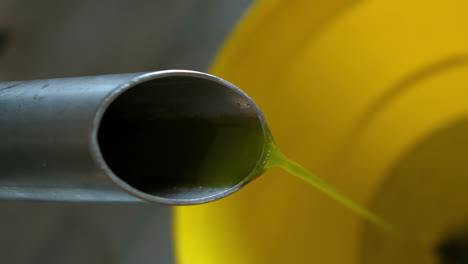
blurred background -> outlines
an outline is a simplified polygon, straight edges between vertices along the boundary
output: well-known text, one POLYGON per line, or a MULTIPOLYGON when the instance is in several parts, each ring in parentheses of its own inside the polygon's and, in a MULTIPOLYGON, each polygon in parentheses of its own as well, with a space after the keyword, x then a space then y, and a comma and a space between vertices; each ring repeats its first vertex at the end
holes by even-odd
MULTIPOLYGON (((468 66, 468 2, 456 0, 372 1, 342 0, 317 1, 297 0, 277 1, 255 1, 256 5, 210 72, 235 84, 248 94, 263 111, 276 141, 286 155, 297 161, 354 200, 366 206, 396 226, 409 240, 405 242, 388 235, 310 186, 280 170, 272 170, 230 197, 206 205, 174 208, 147 204, 0 202, 0 263, 174 263, 174 239, 177 246, 177 256, 181 264, 210 264, 307 263, 334 264, 391 263, 468 264, 468 208, 466 204, 468 140, 468 66)), ((0 81, 5 81, 149 71, 177 68, 206 71, 226 37, 253 1, 247 0, 98 1, 20 0, 0 0, 0 81)))
MULTIPOLYGON (((207 0, 141 1, 119 0, 112 1, 0 0, 0 81, 5 81, 149 71, 177 68, 206 71, 224 39, 252 1, 248 0, 207 0)), ((174 263, 171 233, 171 207, 148 204, 92 204, 13 202, 1 201, 0 240, 1 263, 174 263)))

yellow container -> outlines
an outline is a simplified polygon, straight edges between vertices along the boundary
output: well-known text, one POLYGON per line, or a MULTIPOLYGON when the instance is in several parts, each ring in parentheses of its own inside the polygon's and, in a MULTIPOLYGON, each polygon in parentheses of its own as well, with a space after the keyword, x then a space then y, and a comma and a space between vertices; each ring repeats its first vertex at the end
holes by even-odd
MULTIPOLYGON (((463 173, 468 171, 464 160, 468 151, 468 126, 464 125, 468 109, 468 1, 440 0, 349 1, 345 0, 310 1, 291 0, 283 1, 265 0, 256 2, 225 44, 211 72, 231 82, 249 94, 262 110, 267 119, 273 135, 282 151, 355 200, 373 209, 428 246, 436 245, 447 234, 454 232, 467 220, 468 211, 464 203, 463 173)), ((417 253, 398 242, 392 241, 372 228, 351 212, 308 185, 278 169, 274 169, 230 197, 205 205, 175 208, 175 243, 178 262, 182 264, 279 263, 396 263, 435 263, 435 257, 428 254, 417 253)))

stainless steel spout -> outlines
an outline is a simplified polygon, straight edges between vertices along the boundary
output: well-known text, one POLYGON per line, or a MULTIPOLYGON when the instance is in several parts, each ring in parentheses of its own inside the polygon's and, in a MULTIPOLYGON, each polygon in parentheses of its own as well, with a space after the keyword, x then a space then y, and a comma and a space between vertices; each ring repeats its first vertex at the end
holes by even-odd
POLYGON ((258 176, 268 156, 268 129, 262 113, 253 101, 237 87, 217 77, 205 73, 182 70, 170 70, 154 72, 26 81, 0 83, 0 199, 21 200, 70 201, 147 201, 168 204, 194 204, 212 201, 234 192, 258 176))

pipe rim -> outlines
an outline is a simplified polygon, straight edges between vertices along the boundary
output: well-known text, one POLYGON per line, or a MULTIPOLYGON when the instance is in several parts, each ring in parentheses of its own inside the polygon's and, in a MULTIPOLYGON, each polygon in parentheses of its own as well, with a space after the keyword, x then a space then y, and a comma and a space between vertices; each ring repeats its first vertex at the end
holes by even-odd
POLYGON ((98 106, 91 124, 89 136, 89 148, 93 159, 96 163, 99 169, 115 184, 120 188, 131 195, 146 201, 170 205, 194 205, 214 201, 227 196, 237 191, 257 177, 259 175, 252 175, 259 167, 264 165, 269 155, 269 151, 266 145, 266 138, 271 137, 264 115, 254 101, 244 92, 234 85, 218 77, 206 73, 195 71, 174 69, 176 70, 167 70, 144 73, 118 86, 107 95, 105 97, 98 106), (102 154, 98 141, 98 133, 101 121, 109 106, 121 95, 128 90, 136 86, 145 82, 157 79, 176 76, 179 77, 194 77, 212 81, 234 91, 244 97, 251 105, 255 111, 262 127, 264 140, 262 153, 253 170, 241 181, 232 187, 215 194, 200 198, 182 199, 161 197, 143 192, 130 185, 114 173, 106 162, 102 154))

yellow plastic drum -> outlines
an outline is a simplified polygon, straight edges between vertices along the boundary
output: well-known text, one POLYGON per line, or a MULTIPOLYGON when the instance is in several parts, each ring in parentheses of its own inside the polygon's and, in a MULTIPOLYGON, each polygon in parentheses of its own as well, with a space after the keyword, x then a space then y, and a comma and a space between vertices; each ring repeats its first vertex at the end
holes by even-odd
POLYGON ((468 220, 468 168, 468 80, 468 0, 395 0, 391 1, 307 0, 264 0, 256 3, 229 38, 212 69, 212 73, 232 82, 250 95, 263 111, 275 139, 284 152, 346 194, 385 217, 420 245, 414 247, 389 237, 310 186, 278 169, 272 170, 230 197, 209 204, 175 208, 175 245, 178 264, 318 263, 323 264, 380 263, 437 263, 441 256, 433 253, 451 236, 462 234, 468 220))

